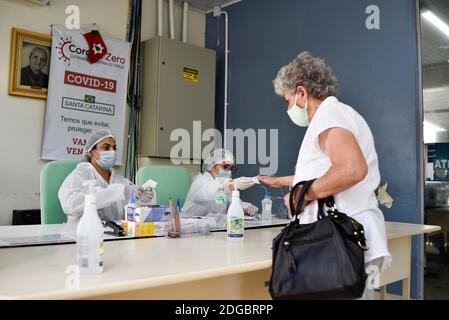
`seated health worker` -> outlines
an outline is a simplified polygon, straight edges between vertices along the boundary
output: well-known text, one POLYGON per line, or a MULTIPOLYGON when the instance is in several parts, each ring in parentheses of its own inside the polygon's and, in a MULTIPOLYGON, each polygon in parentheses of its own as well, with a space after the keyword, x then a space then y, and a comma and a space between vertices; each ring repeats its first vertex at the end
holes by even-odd
MULTIPOLYGON (((216 207, 215 200, 216 194, 220 186, 217 176, 226 177, 224 181, 228 202, 231 202, 231 193, 237 185, 237 190, 244 190, 251 187, 255 184, 250 177, 241 177, 233 180, 231 177, 234 164, 234 156, 229 150, 223 149, 215 149, 204 161, 202 167, 202 172, 194 178, 182 210, 183 216, 205 216, 209 213, 215 213, 216 207)), ((257 207, 247 202, 242 202, 242 206, 246 214, 251 215, 255 215, 259 211, 257 207)))
POLYGON ((134 184, 129 180, 115 172, 113 168, 116 162, 116 139, 110 130, 101 129, 96 131, 87 139, 81 161, 71 173, 66 177, 58 192, 58 196, 63 210, 67 217, 68 223, 77 223, 83 214, 84 206, 84 198, 87 188, 82 184, 89 180, 95 180, 97 192, 97 207, 100 218, 102 221, 111 220, 117 221, 124 218, 124 207, 133 193, 135 197, 137 205, 146 205, 151 204, 155 191, 151 188, 144 188, 134 184))

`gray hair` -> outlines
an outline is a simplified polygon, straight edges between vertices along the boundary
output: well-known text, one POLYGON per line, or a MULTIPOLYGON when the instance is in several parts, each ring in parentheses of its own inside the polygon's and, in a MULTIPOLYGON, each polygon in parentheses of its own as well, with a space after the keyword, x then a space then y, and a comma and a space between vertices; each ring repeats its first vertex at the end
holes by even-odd
POLYGON ((331 68, 320 58, 312 56, 309 52, 306 51, 301 53, 292 61, 287 65, 281 68, 273 82, 276 94, 282 96, 287 89, 290 94, 295 94, 298 86, 302 86, 306 88, 307 92, 315 98, 322 100, 330 96, 334 96, 337 94, 338 82, 331 68))

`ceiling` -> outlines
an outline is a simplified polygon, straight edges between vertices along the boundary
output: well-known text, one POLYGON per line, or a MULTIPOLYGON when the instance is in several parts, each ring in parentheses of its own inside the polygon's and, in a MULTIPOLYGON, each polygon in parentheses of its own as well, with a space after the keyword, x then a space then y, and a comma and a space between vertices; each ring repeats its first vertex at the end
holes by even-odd
MULTIPOLYGON (((449 36, 438 29, 425 19, 421 17, 421 35, 422 57, 423 70, 425 71, 425 81, 432 78, 434 80, 432 84, 434 88, 423 90, 424 113, 424 122, 431 125, 424 125, 424 139, 426 143, 435 142, 449 142, 447 141, 442 141, 437 131, 444 130, 449 132, 449 87, 447 86, 449 79, 441 75, 441 70, 449 67, 449 36)), ((449 0, 420 0, 421 12, 429 10, 449 25, 449 0)), ((447 140, 447 137, 443 139, 447 140)))
MULTIPOLYGON (((443 33, 425 19, 421 17, 421 30, 422 52, 423 67, 431 65, 448 63, 449 59, 449 37, 443 33)), ((449 25, 449 0, 421 0, 421 13, 425 10, 430 10, 441 19, 449 25)))
POLYGON ((208 13, 212 11, 215 6, 219 6, 224 7, 242 1, 240 0, 204 0, 176 0, 174 1, 178 3, 189 2, 190 7, 193 9, 203 13, 208 13))

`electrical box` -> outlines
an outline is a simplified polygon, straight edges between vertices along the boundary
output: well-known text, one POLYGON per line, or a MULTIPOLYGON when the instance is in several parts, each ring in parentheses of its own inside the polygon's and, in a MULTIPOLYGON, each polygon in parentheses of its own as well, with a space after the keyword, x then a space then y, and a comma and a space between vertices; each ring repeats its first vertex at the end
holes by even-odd
POLYGON ((180 143, 179 133, 184 131, 183 143, 188 144, 190 154, 173 154, 173 158, 188 158, 197 160, 201 159, 201 151, 211 141, 202 141, 204 131, 215 127, 215 85, 216 55, 215 51, 163 37, 156 37, 143 43, 144 60, 143 65, 143 86, 142 91, 143 99, 140 124, 139 155, 144 156, 169 158, 172 147, 180 143), (176 141, 170 141, 171 133, 176 141), (197 151, 201 141, 201 150, 197 151))

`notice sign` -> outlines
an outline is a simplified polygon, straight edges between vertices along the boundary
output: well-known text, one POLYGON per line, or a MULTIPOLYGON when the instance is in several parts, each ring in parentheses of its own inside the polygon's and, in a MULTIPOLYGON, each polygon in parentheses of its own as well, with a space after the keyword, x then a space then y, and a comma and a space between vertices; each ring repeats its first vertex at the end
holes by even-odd
POLYGON ((195 83, 199 81, 199 71, 194 69, 184 67, 183 70, 183 79, 187 81, 194 82, 196 82, 195 83))
POLYGON ((52 26, 52 43, 50 73, 45 122, 44 137, 42 149, 42 159, 53 160, 78 160, 83 152, 87 137, 94 131, 100 129, 110 129, 117 137, 117 164, 122 164, 122 152, 124 144, 124 136, 127 88, 129 65, 130 43, 105 37, 103 38, 108 51, 102 59, 92 65, 86 57, 89 50, 88 44, 80 30, 69 30, 62 26, 52 26))

